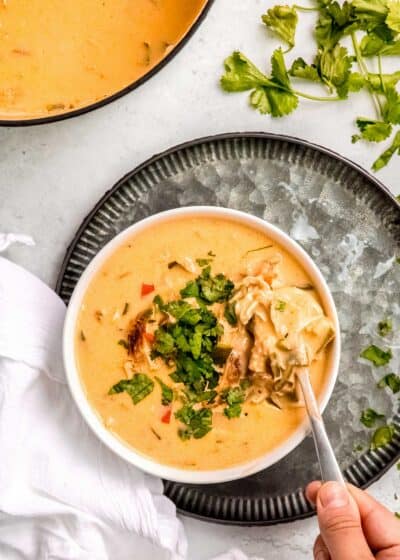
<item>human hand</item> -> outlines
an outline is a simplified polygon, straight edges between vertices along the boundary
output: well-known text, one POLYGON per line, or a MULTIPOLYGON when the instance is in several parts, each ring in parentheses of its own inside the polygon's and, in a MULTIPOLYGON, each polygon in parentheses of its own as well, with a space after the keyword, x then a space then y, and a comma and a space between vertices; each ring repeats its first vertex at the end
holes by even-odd
POLYGON ((329 482, 324 484, 315 481, 307 486, 306 495, 309 501, 316 505, 320 532, 314 546, 314 560, 400 560, 400 521, 386 508, 363 491, 351 485, 347 485, 347 490, 337 482, 329 482))

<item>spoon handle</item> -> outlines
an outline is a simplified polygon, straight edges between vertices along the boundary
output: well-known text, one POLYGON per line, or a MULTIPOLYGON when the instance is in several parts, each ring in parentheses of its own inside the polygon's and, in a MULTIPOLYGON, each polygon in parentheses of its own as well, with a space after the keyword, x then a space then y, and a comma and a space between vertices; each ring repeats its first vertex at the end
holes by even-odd
POLYGON ((323 482, 334 481, 345 484, 345 482, 334 453, 326 431, 325 427, 315 396, 310 380, 309 372, 307 368, 299 368, 297 374, 303 394, 306 407, 308 413, 321 473, 323 482))

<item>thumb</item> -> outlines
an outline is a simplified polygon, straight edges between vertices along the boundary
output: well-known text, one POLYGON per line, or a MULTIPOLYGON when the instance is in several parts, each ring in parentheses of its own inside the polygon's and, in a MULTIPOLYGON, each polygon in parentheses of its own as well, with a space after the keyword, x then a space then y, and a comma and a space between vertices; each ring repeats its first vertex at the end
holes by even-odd
POLYGON ((360 514, 356 503, 344 485, 334 482, 329 482, 324 484, 318 492, 317 501, 317 508, 319 525, 322 538, 328 549, 332 560, 372 560, 374 559, 366 540, 362 530, 360 514))

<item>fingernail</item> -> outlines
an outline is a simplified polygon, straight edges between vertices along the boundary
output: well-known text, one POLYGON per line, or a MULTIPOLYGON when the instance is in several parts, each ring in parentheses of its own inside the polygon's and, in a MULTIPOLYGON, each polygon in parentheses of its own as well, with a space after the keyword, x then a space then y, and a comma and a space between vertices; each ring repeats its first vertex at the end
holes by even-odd
POLYGON ((324 484, 320 490, 318 496, 323 507, 333 507, 337 508, 346 506, 349 502, 349 497, 347 489, 342 485, 336 482, 329 482, 324 484))

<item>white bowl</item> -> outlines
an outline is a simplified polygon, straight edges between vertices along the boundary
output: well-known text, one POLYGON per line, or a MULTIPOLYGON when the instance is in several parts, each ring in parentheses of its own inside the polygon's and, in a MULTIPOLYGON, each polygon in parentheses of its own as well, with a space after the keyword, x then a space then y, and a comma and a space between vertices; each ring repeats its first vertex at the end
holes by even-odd
POLYGON ((128 462, 149 473, 166 479, 184 483, 205 484, 223 482, 245 477, 269 467, 290 453, 305 437, 309 430, 307 417, 299 426, 292 435, 278 446, 260 457, 239 465, 216 470, 185 470, 158 463, 127 445, 123 441, 106 429, 100 418, 89 403, 79 375, 75 353, 76 324, 81 304, 88 286, 99 269, 115 250, 128 238, 148 228, 156 228, 158 224, 180 217, 197 216, 205 216, 233 220, 265 233, 270 238, 295 257, 309 275, 317 289, 326 313, 333 321, 337 335, 331 346, 330 350, 325 383, 319 397, 320 409, 324 410, 332 393, 338 372, 340 352, 340 334, 338 317, 334 302, 328 287, 320 271, 305 251, 286 234, 274 226, 261 219, 239 211, 217 207, 198 206, 174 209, 151 216, 127 228, 108 243, 91 262, 82 275, 71 297, 66 316, 63 337, 63 350, 66 375, 72 395, 82 415, 94 432, 106 446, 128 462))

